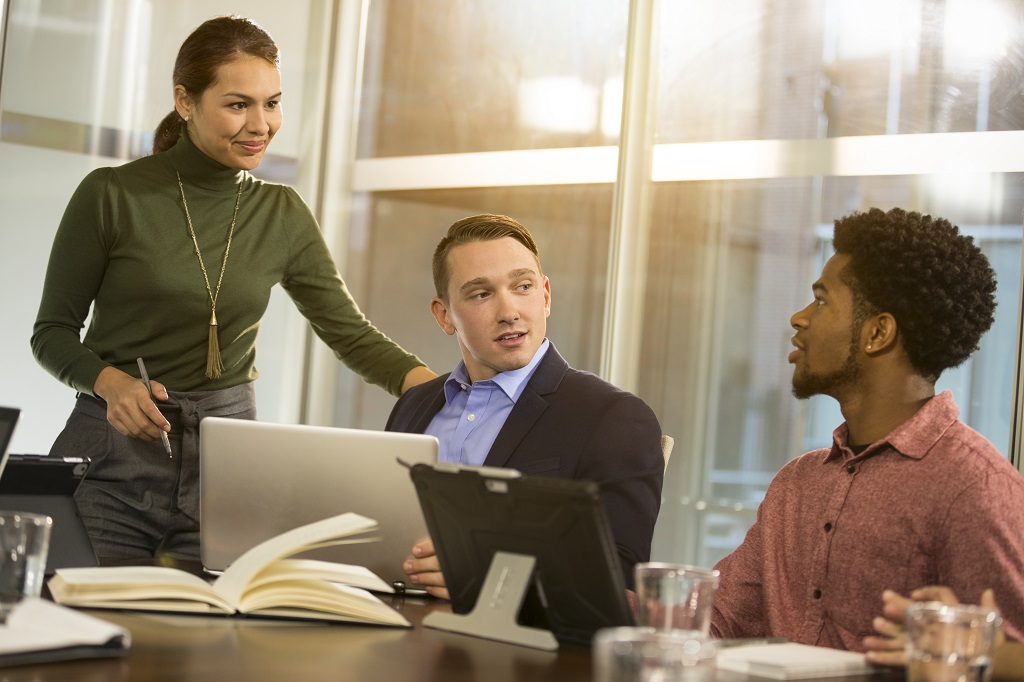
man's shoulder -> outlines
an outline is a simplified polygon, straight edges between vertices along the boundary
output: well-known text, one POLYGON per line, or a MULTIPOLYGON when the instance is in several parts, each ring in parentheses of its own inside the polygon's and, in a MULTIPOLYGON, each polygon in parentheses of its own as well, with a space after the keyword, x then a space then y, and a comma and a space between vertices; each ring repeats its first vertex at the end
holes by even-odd
POLYGON ((821 470, 821 466, 826 460, 832 452, 832 447, 821 447, 808 451, 789 460, 781 467, 772 482, 773 484, 777 481, 781 483, 787 477, 805 478, 809 475, 804 470, 811 468, 816 471, 821 470))
POLYGON ((451 373, 447 373, 412 387, 403 393, 395 404, 393 412, 398 410, 403 406, 407 406, 419 405, 437 399, 444 394, 444 385, 451 373))
POLYGON ((553 401, 570 401, 580 409, 592 413, 608 410, 625 410, 653 415, 653 411, 645 401, 636 395, 611 383, 589 371, 576 369, 569 366, 554 392, 547 397, 553 401))
POLYGON ((934 456, 954 465, 966 474, 972 471, 982 474, 995 473, 1018 474, 1017 470, 990 440, 970 426, 957 418, 936 442, 928 454, 929 458, 934 456))
POLYGON ((412 387, 405 391, 396 402, 393 407, 384 430, 410 432, 413 428, 412 423, 416 415, 420 413, 436 400, 440 400, 443 395, 444 384, 450 373, 448 373, 412 387))
POLYGON ((953 467, 964 472, 997 469, 1017 472, 1005 457, 987 437, 960 419, 960 412, 950 391, 944 391, 934 397, 913 417, 889 435, 889 440, 896 449, 935 466, 953 467))

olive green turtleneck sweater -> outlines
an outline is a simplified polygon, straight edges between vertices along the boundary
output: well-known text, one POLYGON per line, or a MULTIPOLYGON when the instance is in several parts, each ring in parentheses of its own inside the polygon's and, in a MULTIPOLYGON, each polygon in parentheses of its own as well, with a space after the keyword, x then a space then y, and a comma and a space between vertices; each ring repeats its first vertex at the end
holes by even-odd
POLYGON ((373 327, 357 307, 340 276, 312 214, 294 190, 224 166, 201 153, 185 135, 171 150, 112 168, 96 169, 83 180, 68 205, 53 243, 40 306, 31 341, 36 360, 56 378, 80 392, 91 394, 99 372, 109 365, 138 377, 136 358, 144 357, 150 377, 174 391, 203 391, 227 388, 256 379, 255 340, 273 285, 280 283, 323 341, 358 375, 398 396, 405 373, 421 363, 373 327), (235 230, 217 304, 218 336, 225 370, 219 380, 205 378, 210 302, 188 227, 175 171, 180 174, 193 225, 212 288, 216 289, 239 182, 242 189, 235 230), (83 341, 80 335, 92 305, 94 310, 83 341))

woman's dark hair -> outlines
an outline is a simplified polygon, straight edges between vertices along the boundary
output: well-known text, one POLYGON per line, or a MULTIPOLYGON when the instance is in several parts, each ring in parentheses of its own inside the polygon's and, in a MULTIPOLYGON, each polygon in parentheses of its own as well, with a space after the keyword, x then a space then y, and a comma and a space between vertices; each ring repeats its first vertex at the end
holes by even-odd
MULTIPOLYGON (((212 18, 202 24, 190 34, 179 49, 173 72, 173 84, 183 86, 190 99, 197 101, 216 78, 218 68, 239 57, 247 55, 262 58, 279 67, 279 54, 277 46, 269 34, 256 23, 246 18, 234 15, 212 18)), ((154 135, 153 154, 172 148, 181 135, 183 118, 173 109, 159 124, 154 135)))
POLYGON ((887 312, 895 318, 904 348, 912 365, 921 375, 935 381, 945 369, 961 365, 978 347, 979 341, 994 321, 996 278, 989 261, 970 236, 962 235, 957 227, 943 219, 895 208, 887 212, 874 207, 865 213, 856 213, 835 221, 833 244, 836 252, 849 255, 850 259, 840 276, 853 292, 856 306, 855 317, 887 312))

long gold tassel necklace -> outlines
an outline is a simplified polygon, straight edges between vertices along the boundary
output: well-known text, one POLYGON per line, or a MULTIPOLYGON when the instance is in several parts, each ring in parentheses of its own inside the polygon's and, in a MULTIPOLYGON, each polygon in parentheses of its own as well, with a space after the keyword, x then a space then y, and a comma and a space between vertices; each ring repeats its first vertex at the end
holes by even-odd
POLYGON ((207 378, 216 379, 220 377, 224 369, 220 352, 217 327, 216 306, 228 258, 243 186, 240 182, 237 195, 220 272, 215 289, 212 289, 190 216, 180 175, 176 172, 178 182, 189 230, 201 268, 205 284, 211 303, 211 315, 208 333, 208 348, 207 365, 205 374, 207 378))

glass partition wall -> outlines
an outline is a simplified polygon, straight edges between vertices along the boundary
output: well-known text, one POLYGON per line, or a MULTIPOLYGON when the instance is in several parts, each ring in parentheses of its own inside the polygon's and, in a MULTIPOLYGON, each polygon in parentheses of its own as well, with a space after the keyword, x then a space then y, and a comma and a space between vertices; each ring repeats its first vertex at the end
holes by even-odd
MULTIPOLYGON (((810 286, 830 254, 832 221, 857 209, 898 207, 945 216, 977 239, 997 269, 999 305, 995 324, 971 362, 943 376, 939 387, 952 389, 967 421, 1005 452, 1009 449, 1019 302, 1024 188, 1021 3, 992 0, 749 0, 637 0, 625 2, 377 1, 369 2, 347 274, 367 312, 442 373, 458 360, 455 344, 438 329, 429 313, 431 251, 451 221, 478 212, 509 213, 536 232, 553 292, 549 337, 570 362, 635 391, 656 410, 665 432, 676 439, 656 535, 655 558, 711 565, 740 542, 773 475, 789 458, 828 443, 842 416, 831 398, 797 401, 790 395, 790 315, 810 301, 810 286), (638 244, 644 253, 624 261, 622 252, 638 244), (619 153, 642 159, 640 164, 620 163, 619 153), (637 303, 615 308, 613 298, 637 303)), ((379 429, 392 403, 350 385, 337 403, 335 422, 379 429)))
MULTIPOLYGON (((219 12, 244 11, 268 28, 282 46, 286 120, 260 173, 295 185, 316 213, 348 283, 370 319, 441 373, 454 367, 459 352, 429 314, 431 251, 452 221, 477 212, 508 213, 535 231, 553 288, 549 338, 573 365, 602 375, 647 400, 676 444, 667 474, 654 558, 709 565, 739 543, 772 476, 788 459, 828 442, 841 416, 830 398, 798 402, 790 396, 789 316, 809 301, 811 284, 829 254, 832 220, 857 209, 897 207, 943 215, 974 235, 994 263, 999 279, 997 322, 970 363, 943 377, 939 387, 952 389, 967 421, 1009 453, 1013 431, 1024 187, 1024 41, 1021 0, 515 0, 341 0, 301 3, 157 2, 150 0, 7 0, 5 46, 0 77, 0 199, 3 209, 0 281, 8 332, 0 336, 0 402, 26 408, 14 449, 44 451, 62 425, 74 395, 34 365, 27 346, 50 241, 68 197, 86 171, 145 153, 153 127, 171 105, 169 79, 175 50, 190 29, 219 12)), ((258 344, 260 418, 382 429, 394 399, 363 385, 314 339, 286 297, 277 292, 258 344)))

